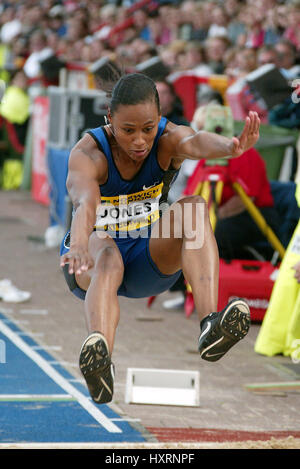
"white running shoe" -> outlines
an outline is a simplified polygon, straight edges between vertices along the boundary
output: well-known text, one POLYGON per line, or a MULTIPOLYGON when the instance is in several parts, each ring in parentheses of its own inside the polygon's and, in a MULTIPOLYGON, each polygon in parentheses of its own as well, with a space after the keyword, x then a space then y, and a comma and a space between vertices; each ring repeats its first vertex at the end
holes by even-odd
POLYGON ((182 294, 178 296, 169 300, 167 300, 163 302, 163 308, 167 310, 171 310, 173 309, 180 310, 184 308, 185 298, 186 297, 182 294))
POLYGON ((0 300, 3 300, 4 302, 13 303, 17 303, 24 302, 28 301, 31 297, 31 293, 27 291, 22 291, 20 290, 12 284, 11 280, 7 279, 4 279, 0 281, 0 300))

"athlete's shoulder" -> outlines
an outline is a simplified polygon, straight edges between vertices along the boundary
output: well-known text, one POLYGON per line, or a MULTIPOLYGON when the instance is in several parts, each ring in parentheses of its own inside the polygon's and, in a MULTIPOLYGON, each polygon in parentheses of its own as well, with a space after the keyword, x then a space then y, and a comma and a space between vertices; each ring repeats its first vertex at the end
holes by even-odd
POLYGON ((180 143, 183 139, 192 135, 196 132, 190 127, 185 125, 179 125, 168 121, 164 132, 161 137, 159 141, 158 152, 158 159, 162 168, 167 168, 171 167, 175 169, 180 169, 181 164, 184 159, 176 159, 177 149, 180 143))
POLYGON ((108 167, 107 160, 103 152, 99 148, 99 147, 94 139, 90 134, 86 133, 75 145, 72 150, 70 154, 69 163, 69 170, 78 170, 83 172, 90 171, 94 172, 99 180, 106 180, 107 176, 108 167))
POLYGON ((183 137, 191 135, 195 133, 193 129, 189 126, 185 125, 176 124, 170 121, 168 121, 165 128, 163 133, 162 136, 165 140, 176 139, 185 138, 183 137))
POLYGON ((165 152, 169 152, 173 154, 177 146, 181 140, 185 138, 194 134, 194 130, 190 127, 185 125, 178 125, 168 121, 168 122, 162 135, 159 142, 160 148, 165 152))

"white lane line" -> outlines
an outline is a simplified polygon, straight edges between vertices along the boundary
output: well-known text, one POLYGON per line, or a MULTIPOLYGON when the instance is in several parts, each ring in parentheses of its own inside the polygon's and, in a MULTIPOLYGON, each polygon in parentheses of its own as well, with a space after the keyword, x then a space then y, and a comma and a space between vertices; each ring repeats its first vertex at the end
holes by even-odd
POLYGON ((44 309, 20 309, 19 312, 20 314, 37 315, 48 315, 48 310, 44 309))
POLYGON ((76 378, 72 378, 74 379, 69 379, 69 382, 79 383, 81 384, 85 384, 86 386, 86 383, 84 379, 76 378))
POLYGON ((14 312, 15 311, 11 308, 5 308, 1 306, 1 313, 6 314, 13 314, 14 312))
MULTIPOLYGON (((25 325, 29 324, 29 321, 27 320, 21 320, 13 319, 14 324, 17 325, 25 325)), ((4 324, 7 323, 11 323, 12 320, 10 319, 4 319, 2 320, 1 320, 4 324)), ((2 308, 1 311, 2 313, 2 308)))
MULTIPOLYGON (((78 363, 74 363, 65 361, 48 361, 48 363, 54 366, 68 366, 73 368, 77 368, 78 367, 78 363)), ((74 381, 73 379, 69 379, 68 381, 74 381)), ((84 378, 82 381, 85 382, 84 378)))
POLYGON ((73 396, 66 394, 0 394, 0 401, 51 401, 74 400, 73 396))
POLYGON ((60 346, 54 346, 56 345, 50 346, 43 346, 37 345, 35 346, 31 346, 31 349, 36 350, 46 350, 44 351, 50 350, 61 351, 62 349, 62 347, 60 346))
MULTIPOLYGON (((15 333, 20 336, 30 337, 28 338, 40 337, 44 337, 45 334, 41 332, 31 333, 33 332, 25 332, 19 331, 15 333)), ((2 310, 1 311, 2 313, 2 310)))
POLYGON ((74 397, 83 408, 101 425, 109 432, 114 433, 122 433, 122 430, 108 419, 100 410, 95 407, 91 401, 73 386, 51 366, 51 365, 29 346, 14 332, 0 319, 0 331, 9 339, 24 353, 32 360, 52 379, 68 394, 74 397))
POLYGON ((134 418, 129 418, 123 417, 125 418, 112 418, 111 421, 116 421, 125 422, 123 421, 130 422, 140 422, 141 420, 142 419, 134 418))

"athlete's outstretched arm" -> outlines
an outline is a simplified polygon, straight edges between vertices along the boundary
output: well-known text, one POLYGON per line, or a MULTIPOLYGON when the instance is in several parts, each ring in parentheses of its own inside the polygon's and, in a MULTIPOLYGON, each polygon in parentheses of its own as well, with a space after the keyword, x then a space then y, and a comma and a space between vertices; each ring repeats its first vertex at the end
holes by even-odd
MULTIPOLYGON (((247 150, 255 145, 259 137, 260 120, 256 112, 250 112, 246 119, 244 128, 239 137, 228 138, 211 132, 200 131, 193 134, 189 133, 184 136, 185 129, 181 127, 178 133, 178 140, 175 149, 176 154, 175 158, 183 158, 198 159, 202 158, 209 159, 221 158, 226 156, 237 157, 244 153, 247 150)), ((176 135, 176 130, 174 132, 176 135)))
POLYGON ((69 168, 67 180, 67 188, 75 210, 71 226, 71 238, 70 249, 68 253, 61 257, 61 266, 69 263, 69 274, 75 273, 79 274, 93 266, 93 262, 88 250, 89 237, 93 230, 95 224, 97 207, 100 202, 100 193, 98 179, 98 169, 91 157, 85 151, 82 144, 77 144, 71 152, 69 160, 69 168))

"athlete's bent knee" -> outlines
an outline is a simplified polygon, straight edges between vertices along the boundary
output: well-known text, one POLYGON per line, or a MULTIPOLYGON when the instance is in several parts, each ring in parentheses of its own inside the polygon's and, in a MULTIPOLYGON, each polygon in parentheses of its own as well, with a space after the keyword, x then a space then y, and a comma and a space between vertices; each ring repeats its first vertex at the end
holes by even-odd
POLYGON ((99 252, 96 258, 95 263, 95 270, 100 273, 110 273, 111 275, 123 272, 124 268, 121 256, 115 247, 111 246, 104 246, 99 252))

